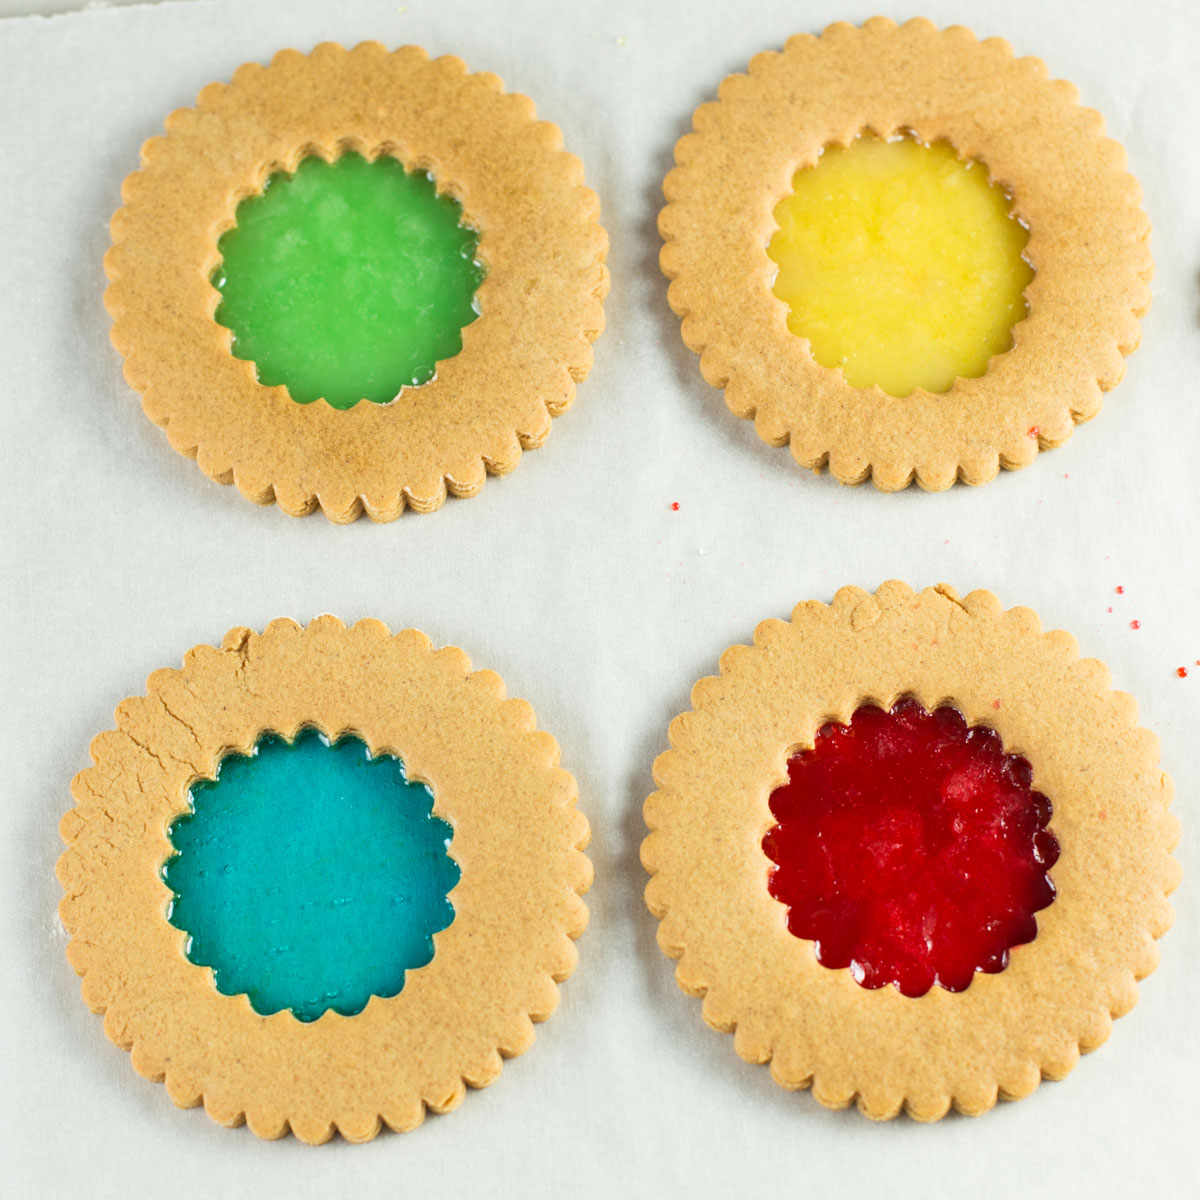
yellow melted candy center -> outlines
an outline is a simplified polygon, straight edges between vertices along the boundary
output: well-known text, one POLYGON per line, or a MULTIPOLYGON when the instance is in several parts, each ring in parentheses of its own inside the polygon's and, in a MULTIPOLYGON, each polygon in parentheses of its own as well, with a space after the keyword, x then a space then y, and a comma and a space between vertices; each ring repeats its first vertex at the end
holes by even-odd
POLYGON ((775 207, 778 228, 767 249, 779 269, 773 293, 789 305, 788 327, 807 340, 821 365, 840 368, 854 387, 878 385, 891 396, 906 396, 919 387, 935 393, 947 392, 957 378, 984 375, 990 357, 1012 347, 1012 327, 1028 314, 1023 294, 1034 272, 1021 255, 1030 234, 1009 212, 1009 196, 989 182, 985 165, 977 161, 961 161, 947 142, 926 145, 908 136, 887 141, 862 135, 848 147, 828 146, 815 166, 800 169, 793 178, 794 191, 775 207))

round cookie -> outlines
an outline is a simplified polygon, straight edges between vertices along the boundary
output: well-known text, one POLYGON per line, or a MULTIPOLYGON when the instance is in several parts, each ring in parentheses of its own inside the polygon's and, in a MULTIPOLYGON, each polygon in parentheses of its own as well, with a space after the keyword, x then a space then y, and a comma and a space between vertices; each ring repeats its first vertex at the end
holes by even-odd
POLYGON ((721 675, 700 680, 692 690, 692 710, 671 721, 670 748, 653 765, 658 790, 645 801, 647 905, 660 922, 657 938, 684 992, 703 998, 703 1017, 714 1029, 733 1033, 736 1051, 749 1062, 766 1063, 783 1088, 808 1088, 828 1108, 856 1105, 871 1118, 886 1119, 904 1110, 919 1120, 937 1120, 952 1106, 971 1115, 1032 1092, 1041 1078, 1059 1079, 1108 1036, 1113 1020, 1135 1005, 1137 985, 1159 961, 1155 941, 1172 923, 1167 897, 1179 879, 1170 779, 1157 767, 1158 741, 1138 721, 1133 698, 1110 690, 1107 667, 1079 656, 1075 640, 1062 631, 1044 632, 1030 609, 1003 610, 993 594, 978 590, 961 599, 945 585, 918 593, 893 581, 872 594, 844 587, 829 606, 813 601, 796 606, 790 621, 768 620, 757 627, 753 646, 733 646, 720 656, 721 675), (764 836, 775 823, 768 799, 788 778, 789 758, 812 747, 819 730, 829 722, 844 724, 864 702, 888 709, 903 696, 930 710, 952 705, 970 726, 986 726, 1032 767, 1032 785, 1053 805, 1049 829, 1062 852, 1050 871, 1057 898, 1037 915, 1037 934, 996 973, 980 973, 959 993, 937 986, 914 998, 889 985, 868 991, 846 970, 822 966, 811 942, 789 932, 787 907, 771 895, 764 836))
POLYGON ((220 647, 198 646, 186 655, 182 670, 155 671, 144 696, 125 700, 117 709, 117 727, 92 741, 93 763, 71 785, 76 805, 61 821, 67 848, 58 862, 69 961, 82 978, 83 997, 144 1077, 164 1082, 171 1099, 185 1108, 203 1103, 211 1118, 273 1139, 291 1131, 306 1142, 325 1142, 337 1131, 350 1141, 369 1141, 383 1125, 405 1131, 420 1124, 427 1109, 443 1113, 461 1102, 467 1084, 482 1088, 533 1041, 533 1023, 550 1017, 558 1002, 557 983, 571 975, 588 912, 580 897, 591 882, 587 821, 575 806, 577 790, 551 736, 538 730, 529 704, 505 697, 503 682, 491 671, 473 671, 464 652, 452 647, 436 650, 414 629, 392 636, 379 621, 363 621, 348 629, 330 616, 302 628, 288 620, 275 621, 261 634, 234 628, 220 647), (433 814, 453 827, 452 855, 462 874, 451 894, 454 921, 433 936, 433 961, 409 972, 400 994, 372 999, 353 1017, 330 1011, 304 1022, 285 1009, 262 1017, 246 996, 219 993, 211 971, 184 956, 185 933, 167 922, 172 895, 161 869, 174 852, 167 830, 173 818, 189 811, 189 787, 213 777, 227 752, 248 753, 266 730, 290 739, 309 727, 333 739, 352 731, 376 754, 394 754, 434 794, 433 814))
POLYGON ((301 516, 319 507, 332 521, 394 520, 407 505, 423 513, 440 507, 447 493, 472 497, 482 488, 486 474, 512 471, 523 450, 540 446, 591 367, 593 342, 603 330, 607 241, 579 159, 563 151, 558 127, 536 120, 530 99, 506 92, 492 74, 469 74, 457 57, 434 59, 413 45, 391 52, 375 42, 349 49, 325 42, 308 55, 282 50, 267 67, 252 63, 238 68, 231 85, 213 84, 201 91, 195 108, 175 111, 166 121, 166 134, 143 145, 141 169, 126 179, 106 261, 112 341, 125 360, 125 376, 174 447, 220 483, 235 483, 246 498, 301 516), (478 256, 487 274, 476 295, 480 315, 463 330, 461 352, 440 363, 431 382, 403 389, 390 404, 359 403, 342 412, 323 402, 295 403, 284 386, 262 386, 252 363, 232 356, 230 331, 213 320, 220 296, 210 281, 220 261, 217 239, 234 224, 239 201, 259 193, 270 176, 315 155, 330 161, 349 151, 370 159, 391 154, 409 169, 432 172, 439 189, 461 203, 463 223, 479 232, 478 256))
POLYGON ((1028 466, 1041 448, 1057 446, 1100 409, 1102 393, 1118 384, 1150 300, 1149 225, 1121 146, 1105 137, 1102 117, 1079 106, 1073 85, 1049 78, 1040 59, 1015 59, 1007 42, 993 38, 980 42, 962 26, 939 30, 922 18, 901 25, 875 17, 860 28, 842 23, 790 39, 782 52, 756 55, 747 73, 729 76, 675 148, 676 167, 665 178, 661 262, 685 343, 700 356, 700 370, 738 418, 753 419, 760 438, 774 446, 788 444, 797 464, 819 471, 827 466, 841 483, 871 481, 882 491, 900 490, 914 481, 929 490, 988 482, 999 470, 1028 466), (1012 200, 1013 214, 1030 229, 1024 255, 1036 273, 1026 292, 1029 315, 1012 328, 1013 348, 992 358, 983 376, 957 379, 945 394, 918 390, 899 398, 848 384, 838 367, 823 367, 787 325, 788 307, 771 292, 776 269, 766 250, 776 227, 774 211, 800 167, 814 165, 826 145, 848 145, 864 131, 885 138, 908 132, 926 145, 947 140, 961 159, 979 160, 1012 200))

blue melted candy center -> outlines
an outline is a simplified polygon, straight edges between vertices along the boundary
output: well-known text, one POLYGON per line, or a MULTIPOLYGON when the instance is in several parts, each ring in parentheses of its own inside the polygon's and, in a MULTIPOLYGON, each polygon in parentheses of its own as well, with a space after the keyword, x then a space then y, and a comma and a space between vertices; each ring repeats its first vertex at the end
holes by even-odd
POLYGON ((403 762, 393 756, 372 756, 360 738, 347 736, 333 744, 311 729, 290 742, 275 734, 263 735, 250 755, 233 754, 222 760, 215 780, 197 782, 190 790, 191 811, 173 820, 168 833, 175 852, 163 866, 163 879, 174 894, 167 919, 189 935, 184 950, 192 963, 213 968, 217 990, 227 995, 247 994, 255 1011, 265 1016, 288 1008, 300 1021, 313 1021, 330 1009, 347 1016, 360 1012, 371 996, 390 997, 402 991, 406 972, 432 961, 433 934, 448 927, 455 917, 448 895, 461 875, 449 852, 452 827, 432 814, 433 795, 427 786, 406 780, 403 762))

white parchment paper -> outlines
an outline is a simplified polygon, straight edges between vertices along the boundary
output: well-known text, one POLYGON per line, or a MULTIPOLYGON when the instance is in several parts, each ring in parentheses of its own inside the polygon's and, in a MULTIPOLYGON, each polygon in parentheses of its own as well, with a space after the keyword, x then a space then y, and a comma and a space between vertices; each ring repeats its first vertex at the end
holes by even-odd
POLYGON ((840 18, 912 14, 890 4, 769 0, 639 2, 180 2, 0 22, 0 444, 3 719, 0 723, 0 1190, 11 1196, 381 1196, 1184 1196, 1198 1175, 1200 934, 1196 903, 1200 692, 1200 158, 1199 17, 1192 2, 925 2, 918 11, 1008 39, 1078 85, 1127 148, 1154 226, 1155 301, 1125 381, 1066 446, 982 488, 887 496, 805 474, 729 415, 681 343, 656 263, 659 184, 694 107, 756 52, 840 18), (1177 784, 1186 877, 1159 971, 1143 985, 1141 1004, 1067 1080, 979 1119, 878 1126, 782 1091, 702 1023, 698 1003, 678 993, 641 899, 640 808, 669 721, 728 644, 748 640, 755 623, 850 582, 869 588, 890 577, 994 589, 1008 605, 1027 604, 1111 665, 1116 685, 1135 694, 1177 784), (419 627, 501 673, 559 740, 594 828, 592 923, 558 1014, 493 1086, 411 1136, 382 1136, 369 1146, 269 1144, 174 1108, 162 1088, 140 1080, 82 1003, 55 914, 57 825, 93 734, 110 726, 113 706, 194 644, 283 614, 304 621, 323 611, 419 627), (142 142, 204 85, 283 47, 366 38, 456 53, 533 97, 585 163, 612 239, 609 327, 574 408, 513 474, 431 516, 343 528, 253 507, 173 452, 122 380, 102 304, 107 223, 142 142))

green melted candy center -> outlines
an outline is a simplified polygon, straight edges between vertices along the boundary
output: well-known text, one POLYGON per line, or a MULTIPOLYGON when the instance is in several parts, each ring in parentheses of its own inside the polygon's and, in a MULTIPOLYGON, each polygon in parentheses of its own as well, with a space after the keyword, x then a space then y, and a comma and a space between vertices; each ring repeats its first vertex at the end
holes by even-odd
POLYGON ((317 732, 305 731, 290 743, 276 735, 263 735, 251 755, 229 755, 221 762, 216 780, 197 782, 190 790, 191 811, 174 819, 168 831, 175 853, 163 866, 163 878, 174 895, 167 919, 189 935, 184 950, 192 963, 212 968, 217 989, 227 995, 247 994, 253 1009, 264 1016, 287 1008, 302 1021, 313 1021, 330 1009, 349 1017, 361 1011, 371 996, 390 997, 402 991, 406 972, 430 963, 434 953, 433 934, 448 927, 455 917, 448 895, 461 871, 448 853, 452 832, 448 823, 432 815, 433 795, 425 785, 407 781, 402 761, 390 756, 371 757, 363 741, 349 736, 331 744, 317 732))
POLYGON ((215 320, 232 331, 232 354, 253 362, 263 385, 285 385, 294 401, 308 403, 322 398, 335 408, 347 409, 363 399, 382 404, 396 399, 402 387, 423 385, 434 377, 438 363, 462 350, 461 330, 479 316, 474 297, 485 272, 475 257, 479 234, 461 224, 461 206, 449 196, 439 196, 429 173, 409 171, 388 155, 372 162, 349 152, 330 164, 319 158, 303 159, 294 174, 271 175, 262 193, 239 203, 235 224, 217 243, 223 261, 211 281, 221 294, 215 320))

